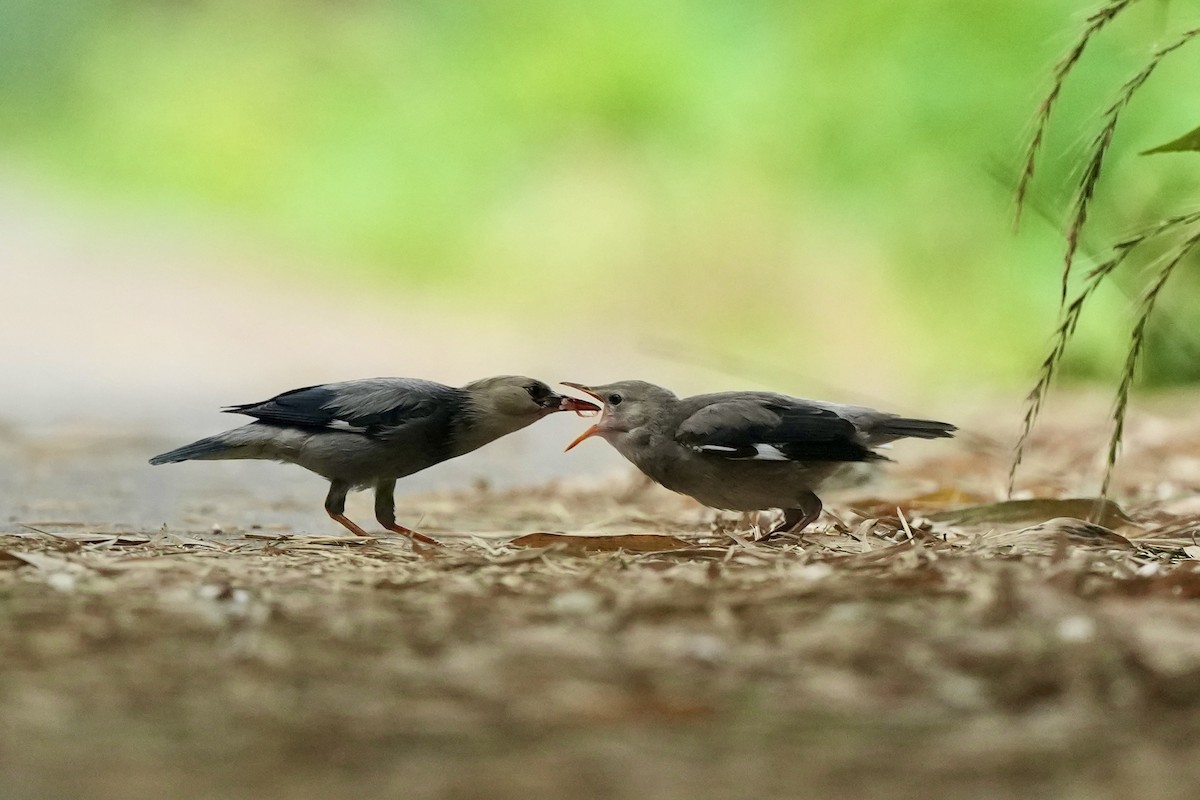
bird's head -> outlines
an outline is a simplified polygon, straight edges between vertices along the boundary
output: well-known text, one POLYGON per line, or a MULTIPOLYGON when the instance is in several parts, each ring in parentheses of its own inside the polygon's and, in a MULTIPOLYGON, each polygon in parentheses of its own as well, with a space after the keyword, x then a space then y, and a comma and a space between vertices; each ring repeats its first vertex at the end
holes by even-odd
POLYGON ((565 385, 590 395, 604 404, 601 419, 565 448, 569 450, 593 435, 607 439, 647 425, 662 408, 677 399, 674 393, 664 388, 642 381, 622 381, 603 385, 587 386, 575 383, 561 382, 565 385))
POLYGON ((508 418, 514 421, 525 420, 527 424, 549 414, 560 411, 599 411, 599 407, 587 401, 558 394, 543 382, 523 376, 498 376, 475 381, 463 387, 471 396, 476 408, 488 414, 508 418))

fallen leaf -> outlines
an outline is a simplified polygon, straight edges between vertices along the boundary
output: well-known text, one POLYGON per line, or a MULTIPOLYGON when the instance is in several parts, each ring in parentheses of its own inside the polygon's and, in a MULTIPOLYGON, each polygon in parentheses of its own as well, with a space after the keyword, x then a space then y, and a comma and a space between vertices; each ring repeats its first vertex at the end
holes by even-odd
POLYGON ((694 547, 693 543, 688 542, 673 536, 654 534, 594 535, 577 535, 543 532, 535 532, 513 540, 510 544, 519 547, 530 547, 545 548, 559 546, 571 553, 624 551, 634 553, 662 552, 694 547))
POLYGON ((1098 498, 1035 498, 1024 500, 1015 500, 934 513, 924 516, 932 522, 961 527, 977 525, 1001 525, 1017 523, 1042 522, 1056 518, 1070 518, 1090 521, 1109 529, 1128 528, 1141 529, 1114 501, 1098 498))
POLYGON ((152 540, 149 536, 137 534, 109 533, 100 532, 88 533, 60 533, 49 533, 49 535, 62 540, 84 544, 95 543, 106 543, 122 545, 136 545, 147 544, 152 540))
POLYGON ((1080 519, 1063 517, 1052 519, 1040 524, 1016 531, 996 533, 984 536, 983 540, 988 544, 1013 546, 1016 550, 1028 550, 1032 552, 1043 552, 1055 546, 1060 537, 1065 537, 1068 545, 1076 547, 1089 547, 1103 549, 1136 550, 1135 545, 1123 536, 1101 526, 1080 519))

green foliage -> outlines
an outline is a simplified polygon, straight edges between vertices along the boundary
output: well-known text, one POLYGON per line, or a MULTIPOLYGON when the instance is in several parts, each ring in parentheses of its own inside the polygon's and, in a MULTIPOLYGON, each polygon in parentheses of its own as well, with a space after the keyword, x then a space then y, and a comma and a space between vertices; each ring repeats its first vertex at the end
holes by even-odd
MULTIPOLYGON (((8 0, 0 6, 0 151, 104 202, 228 219, 339 269, 338 277, 401 293, 411 289, 505 319, 536 315, 619 322, 623 333, 661 335, 797 364, 802 373, 832 375, 864 347, 930 382, 1015 383, 1043 343, 1054 232, 1046 228, 1014 242, 1004 222, 1009 199, 988 175, 988 165, 1014 151, 1039 79, 1061 45, 1052 36, 1077 8, 1077 0, 1032 0, 982 5, 949 0, 731 3, 714 0, 608 0, 582 4, 543 0, 487 2, 235 0, 8 0)), ((1085 119, 1122 78, 1160 22, 1135 6, 1120 29, 1097 41, 1057 119, 1085 119)), ((1180 173, 1157 181, 1139 176, 1094 209, 1096 221, 1151 219, 1187 186, 1180 173)), ((1063 369, 1085 372, 1121 347, 1107 326, 1085 323, 1063 369)), ((1125 152, 1182 125, 1182 114, 1130 115, 1112 152, 1125 152)), ((1046 133, 1049 153, 1069 149, 1079 131, 1067 124, 1046 133)), ((1043 164, 1045 185, 1062 185, 1073 165, 1060 157, 1043 164)), ((1127 300, 1105 288, 1096 295, 1097 310, 1118 315, 1127 300)))
MULTIPOLYGON (((1101 494, 1107 494, 1120 449, 1132 388, 1148 343, 1154 338, 1150 326, 1165 285, 1183 263, 1189 261, 1200 244, 1200 211, 1165 216, 1139 233, 1119 239, 1111 248, 1112 255, 1087 273, 1083 287, 1069 300, 1072 274, 1103 171, 1110 162, 1118 127, 1125 120, 1134 101, 1146 94, 1149 81, 1168 59, 1178 60, 1178 54, 1200 37, 1200 28, 1190 28, 1169 37, 1167 44, 1154 48, 1138 70, 1120 86, 1114 99, 1103 108, 1098 126, 1084 152, 1065 237, 1066 244, 1061 277, 1060 320, 1051 349, 1043 361, 1040 375, 1027 400, 1025 419, 1009 474, 1009 493, 1030 436, 1055 375, 1067 352, 1067 345, 1076 332, 1083 310, 1099 287, 1113 281, 1118 269, 1128 262, 1149 264, 1152 275, 1141 289, 1114 404, 1113 421, 1101 494)), ((1051 88, 1039 107, 1035 129, 1027 148, 1025 163, 1017 190, 1018 219, 1038 162, 1043 138, 1068 78, 1077 70, 1082 54, 1110 24, 1134 5, 1133 0, 1109 0, 1089 15, 1082 32, 1054 70, 1051 88)), ((1186 347, 1195 341, 1187 331, 1172 331, 1177 343, 1186 347)), ((1186 148, 1186 137, 1149 152, 1186 148)))

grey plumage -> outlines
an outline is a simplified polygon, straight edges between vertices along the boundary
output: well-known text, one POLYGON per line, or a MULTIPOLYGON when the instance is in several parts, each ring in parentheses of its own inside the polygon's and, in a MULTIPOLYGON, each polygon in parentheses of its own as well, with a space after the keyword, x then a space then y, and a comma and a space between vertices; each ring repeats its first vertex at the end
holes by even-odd
POLYGON ((429 542, 434 541, 395 523, 392 494, 396 480, 475 449, 559 410, 596 410, 592 404, 559 395, 542 382, 518 375, 482 379, 458 388, 423 380, 403 378, 379 378, 311 386, 286 392, 262 402, 227 407, 223 411, 254 417, 255 422, 200 440, 152 458, 151 465, 207 459, 264 459, 296 464, 329 479, 331 486, 325 507, 331 517, 358 535, 367 534, 343 515, 345 496, 351 489, 376 488, 376 518, 385 528, 429 542))
POLYGON ((949 423, 902 417, 864 407, 818 402, 767 392, 729 392, 699 395, 681 399, 667 389, 640 381, 627 381, 592 387, 566 383, 601 400, 605 406, 601 420, 568 446, 568 450, 592 434, 603 438, 648 476, 660 484, 715 508, 746 511, 780 508, 785 511, 782 528, 800 530, 818 518, 822 505, 815 492, 823 482, 847 463, 886 460, 872 449, 901 438, 950 438, 957 428, 949 423))

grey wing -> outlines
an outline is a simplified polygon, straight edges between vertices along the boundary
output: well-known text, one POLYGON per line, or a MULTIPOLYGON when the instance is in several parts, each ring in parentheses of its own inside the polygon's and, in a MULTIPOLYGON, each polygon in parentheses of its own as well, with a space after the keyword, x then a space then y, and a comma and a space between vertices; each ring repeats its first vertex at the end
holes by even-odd
POLYGON ((462 402, 461 390, 433 382, 400 378, 379 378, 311 386, 289 391, 262 402, 226 407, 223 411, 242 414, 267 422, 310 428, 351 431, 374 436, 385 436, 413 422, 430 418, 440 411, 448 415, 462 402))
POLYGON ((677 429, 675 436, 677 441, 703 455, 724 459, 812 462, 838 462, 883 460, 863 443, 854 424, 828 409, 771 395, 727 399, 705 405, 686 418, 677 429))

